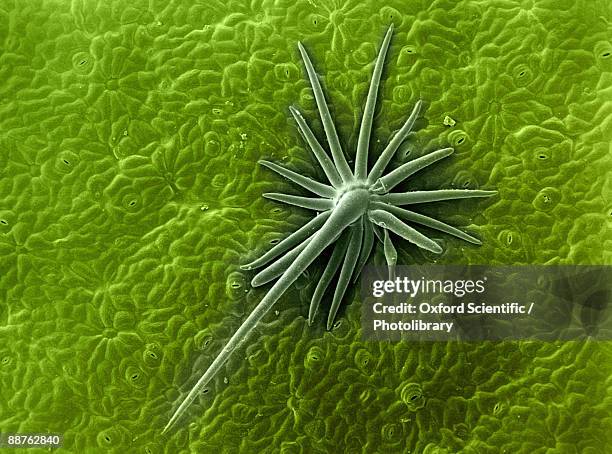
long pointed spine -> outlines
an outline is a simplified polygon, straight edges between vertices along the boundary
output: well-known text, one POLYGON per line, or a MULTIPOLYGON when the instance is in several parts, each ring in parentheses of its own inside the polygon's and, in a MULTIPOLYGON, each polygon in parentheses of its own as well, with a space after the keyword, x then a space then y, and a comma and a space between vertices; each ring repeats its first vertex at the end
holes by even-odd
POLYGON ((435 242, 415 229, 407 225, 391 213, 383 210, 370 210, 368 214, 371 220, 378 225, 393 232, 419 247, 435 253, 442 253, 442 248, 435 242))
POLYGON ((316 72, 308 55, 302 44, 298 41, 298 47, 305 65, 306 69, 312 88, 321 119, 326 135, 336 169, 344 182, 350 181, 353 175, 344 155, 338 137, 325 97, 316 72))
POLYGON ((339 234, 356 220, 358 208, 364 203, 364 199, 358 195, 351 196, 347 195, 342 199, 328 219, 302 252, 277 281, 237 330, 193 387, 174 413, 164 428, 162 434, 172 427, 198 395, 227 361, 233 351, 241 345, 249 335, 260 320, 265 316, 284 293, 320 254, 339 234))
POLYGON ((313 238, 308 238, 303 242, 255 275, 251 281, 251 287, 257 287, 263 285, 282 275, 293 261, 296 259, 312 239, 313 238))
POLYGON ((294 247, 317 231, 329 217, 331 213, 331 209, 316 216, 306 224, 283 240, 259 258, 247 264, 241 266, 241 269, 246 270, 254 269, 262 266, 294 247))
POLYGON ((357 179, 366 178, 367 172, 368 150, 376 104, 378 90, 384 63, 393 30, 393 23, 388 29, 380 49, 376 60, 372 78, 366 100, 357 146, 355 162, 355 176, 357 179))
POLYGON ((372 207, 376 209, 383 209, 388 211, 403 219, 455 236, 456 237, 477 245, 481 245, 483 243, 478 239, 450 225, 430 217, 391 205, 378 202, 373 202, 372 207))
POLYGON ((332 161, 324 150, 299 111, 296 107, 290 105, 289 109, 297 123, 300 131, 316 158, 331 184, 336 188, 341 187, 343 183, 342 179, 338 173, 332 161))
POLYGON ((368 176, 368 183, 371 184, 375 182, 382 174, 388 164, 401 144, 405 139, 411 130, 419 114, 423 102, 420 99, 415 105, 412 112, 400 130, 395 134, 381 154, 370 172, 368 176))
POLYGON ((311 192, 322 197, 333 197, 335 191, 333 187, 321 183, 310 178, 297 173, 272 162, 261 160, 258 163, 268 168, 301 186, 311 192))
POLYGON ((355 270, 353 278, 353 283, 356 282, 367 261, 370 256, 373 247, 374 241, 374 233, 372 225, 363 217, 362 220, 364 227, 363 239, 360 254, 355 270))
POLYGON ((322 275, 321 276, 313 294, 309 309, 308 322, 310 326, 313 323, 322 299, 325 293, 342 262, 345 255, 349 239, 345 232, 339 240, 334 246, 334 249, 322 275))
POLYGON ((388 174, 378 179, 372 187, 372 191, 379 194, 388 192, 400 183, 412 175, 421 170, 446 157, 453 153, 453 148, 447 148, 438 150, 404 164, 399 167, 388 174))
POLYGON ((361 247, 363 231, 363 227, 361 222, 357 222, 350 227, 351 235, 342 267, 340 273, 328 316, 327 325, 327 329, 331 330, 336 315, 347 288, 356 265, 361 247))
POLYGON ((394 205, 404 205, 447 200, 482 197, 489 197, 497 194, 497 191, 477 190, 449 189, 444 190, 424 191, 414 191, 402 193, 398 193, 386 194, 379 197, 381 201, 394 205))

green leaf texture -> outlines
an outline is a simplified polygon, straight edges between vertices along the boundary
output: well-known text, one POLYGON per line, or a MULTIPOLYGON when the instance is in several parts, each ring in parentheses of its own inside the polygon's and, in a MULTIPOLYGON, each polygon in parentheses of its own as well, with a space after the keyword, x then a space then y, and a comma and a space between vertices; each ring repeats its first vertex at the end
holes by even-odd
MULTIPOLYGON (((265 158, 322 180, 288 109, 298 104, 320 139, 324 135, 296 44, 304 43, 325 86, 342 145, 353 160, 360 119, 376 53, 388 24, 396 24, 384 70, 371 143, 373 160, 419 98, 426 106, 393 166, 440 148, 454 146, 455 154, 404 184, 405 189, 498 189, 497 197, 425 204, 417 211, 458 227, 483 240, 479 247, 435 231, 428 232, 445 248, 442 255, 429 254, 397 238, 398 264, 430 263, 499 264, 612 264, 612 33, 612 4, 606 0, 381 1, 265 0, 148 1, 100 0, 4 0, 0 6, 0 432, 63 433, 66 441, 56 453, 240 453, 599 454, 612 452, 612 348, 610 342, 376 343, 361 342, 358 286, 350 291, 354 302, 341 309, 334 329, 326 331, 322 314, 308 327, 308 304, 325 264, 314 263, 168 435, 159 436, 174 408, 265 292, 248 286, 253 273, 239 269, 310 219, 308 212, 262 198, 262 193, 296 191, 288 181, 256 163, 265 158)), ((372 262, 385 264, 383 249, 378 247, 372 262)))

